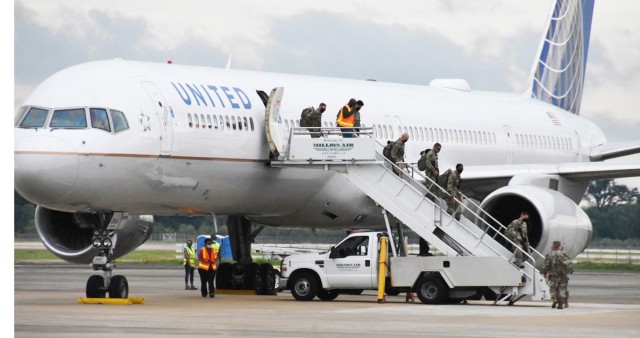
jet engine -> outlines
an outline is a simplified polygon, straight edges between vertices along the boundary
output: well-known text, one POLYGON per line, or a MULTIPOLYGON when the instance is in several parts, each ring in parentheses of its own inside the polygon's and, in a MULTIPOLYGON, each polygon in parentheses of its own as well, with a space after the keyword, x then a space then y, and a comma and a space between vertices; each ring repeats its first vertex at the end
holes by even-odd
POLYGON ((109 223, 112 213, 97 214, 81 213, 72 213, 53 210, 38 206, 36 209, 35 220, 37 232, 44 245, 56 256, 66 261, 79 264, 90 264, 99 251, 94 241, 99 240, 104 241, 108 240, 114 242, 113 251, 113 259, 121 257, 137 248, 149 238, 153 229, 153 216, 147 215, 128 215, 122 218, 117 229, 108 230, 103 226, 104 230, 96 230, 102 224, 109 223))
MULTIPOLYGON (((558 191, 542 187, 530 185, 514 185, 500 188, 489 195, 482 201, 480 207, 486 211, 502 225, 507 226, 524 211, 528 211, 529 217, 527 224, 527 229, 530 246, 543 254, 549 253, 552 242, 558 240, 562 242, 563 250, 572 258, 583 252, 591 242, 592 236, 592 224, 587 214, 571 199, 558 191)), ((491 224, 494 228, 498 228, 494 221, 485 216, 485 220, 491 224)))

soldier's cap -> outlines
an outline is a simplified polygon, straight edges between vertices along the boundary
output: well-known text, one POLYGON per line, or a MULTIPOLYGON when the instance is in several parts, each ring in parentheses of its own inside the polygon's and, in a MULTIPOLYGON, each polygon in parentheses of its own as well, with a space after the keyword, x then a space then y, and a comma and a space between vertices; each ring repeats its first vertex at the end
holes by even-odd
POLYGON ((552 245, 555 246, 559 246, 561 245, 561 241, 553 241, 552 245))
POLYGON ((356 103, 357 105, 364 106, 364 104, 362 100, 358 100, 356 103))

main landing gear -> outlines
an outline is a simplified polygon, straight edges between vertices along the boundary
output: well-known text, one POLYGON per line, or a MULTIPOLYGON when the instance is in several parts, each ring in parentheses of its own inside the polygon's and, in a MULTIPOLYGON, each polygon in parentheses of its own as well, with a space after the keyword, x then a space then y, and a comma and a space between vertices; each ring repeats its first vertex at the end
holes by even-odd
POLYGON ((231 247, 232 255, 236 263, 221 263, 216 274, 216 288, 221 289, 230 289, 253 290, 259 295, 277 295, 276 276, 276 272, 271 264, 267 263, 258 264, 252 261, 251 252, 251 244, 255 238, 264 227, 260 227, 251 233, 251 221, 241 216, 229 216, 227 225, 231 247))
POLYGON ((94 271, 102 271, 102 275, 93 275, 89 277, 86 286, 86 298, 105 298, 108 292, 110 298, 128 298, 129 290, 127 279, 121 275, 112 275, 115 266, 114 261, 113 249, 117 240, 117 235, 115 231, 107 228, 112 215, 103 215, 97 215, 94 225, 92 246, 100 251, 94 258, 91 264, 94 271))

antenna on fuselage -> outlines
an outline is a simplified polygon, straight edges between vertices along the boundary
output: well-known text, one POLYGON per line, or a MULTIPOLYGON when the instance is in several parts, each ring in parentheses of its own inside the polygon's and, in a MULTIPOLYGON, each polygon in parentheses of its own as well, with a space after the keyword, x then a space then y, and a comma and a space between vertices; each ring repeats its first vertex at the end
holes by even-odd
POLYGON ((232 59, 232 53, 229 57, 226 67, 226 70, 227 72, 230 68, 232 59))

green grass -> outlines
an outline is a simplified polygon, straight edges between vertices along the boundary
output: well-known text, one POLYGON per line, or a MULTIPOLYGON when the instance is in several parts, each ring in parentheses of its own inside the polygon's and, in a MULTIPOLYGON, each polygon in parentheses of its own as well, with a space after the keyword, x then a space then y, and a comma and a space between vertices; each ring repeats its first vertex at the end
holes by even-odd
MULTIPOLYGON (((120 265, 181 265, 183 260, 175 258, 176 254, 175 251, 165 250, 136 250, 116 260, 116 263, 120 265)), ((574 264, 574 270, 579 272, 583 271, 588 272, 640 272, 640 264, 627 264, 611 263, 589 262, 579 262, 574 264)), ((36 263, 59 262, 65 262, 46 250, 38 249, 34 250, 24 249, 18 249, 14 251, 14 263, 36 263)), ((279 267, 279 261, 272 261, 261 258, 256 258, 253 262, 260 263, 270 263, 279 267)), ((227 261, 232 262, 229 260, 222 260, 227 261)))
MULTIPOLYGON (((182 259, 175 259, 176 252, 167 250, 136 250, 116 260, 116 264, 121 265, 182 265, 182 259)), ((65 262, 47 250, 40 250, 18 249, 14 251, 14 263, 36 263, 59 262, 65 262)), ((279 265, 279 261, 270 261, 262 258, 254 259, 255 263, 270 263, 274 265, 279 265)))

